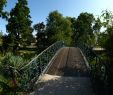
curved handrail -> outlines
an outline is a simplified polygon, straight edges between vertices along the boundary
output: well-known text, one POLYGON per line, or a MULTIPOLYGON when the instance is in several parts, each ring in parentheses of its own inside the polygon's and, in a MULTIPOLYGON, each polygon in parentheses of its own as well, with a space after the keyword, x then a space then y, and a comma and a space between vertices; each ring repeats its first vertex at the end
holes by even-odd
POLYGON ((43 51, 38 55, 34 58, 27 64, 23 67, 22 68, 20 71, 21 72, 21 76, 23 80, 21 80, 21 84, 23 84, 20 86, 26 86, 23 88, 28 89, 32 89, 33 85, 37 80, 37 79, 46 67, 49 62, 57 51, 59 49, 64 46, 64 43, 61 41, 59 41, 53 44, 43 51))
POLYGON ((89 65, 91 68, 91 74, 92 78, 95 82, 102 83, 103 86, 104 84, 107 88, 107 85, 111 86, 113 89, 112 85, 113 87, 112 81, 113 83, 113 72, 110 68, 110 67, 106 62, 102 60, 102 58, 95 53, 92 49, 92 47, 91 49, 88 45, 81 43, 77 43, 76 46, 80 48, 86 57, 89 63, 89 65))
POLYGON ((39 54, 34 58, 27 64, 23 67, 20 69, 24 69, 25 68, 29 65, 36 59, 40 56, 45 52, 55 45, 55 44, 60 43, 64 44, 62 43, 64 42, 59 41, 51 45, 39 54))

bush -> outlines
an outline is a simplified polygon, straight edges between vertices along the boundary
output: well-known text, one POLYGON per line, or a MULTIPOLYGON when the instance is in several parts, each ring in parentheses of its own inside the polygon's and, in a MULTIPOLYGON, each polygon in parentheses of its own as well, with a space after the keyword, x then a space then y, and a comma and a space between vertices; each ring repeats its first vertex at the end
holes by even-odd
POLYGON ((15 93, 17 90, 19 86, 19 84, 18 80, 19 82, 18 78, 20 78, 20 74, 21 76, 20 72, 19 72, 24 65, 27 64, 28 61, 23 59, 22 57, 13 55, 12 53, 7 53, 3 60, 1 61, 0 68, 0 74, 2 78, 2 80, 0 77, 1 81, 0 79, 0 85, 1 93, 9 93, 10 92, 15 93), (6 92, 6 89, 4 89, 4 86, 8 88, 6 92))

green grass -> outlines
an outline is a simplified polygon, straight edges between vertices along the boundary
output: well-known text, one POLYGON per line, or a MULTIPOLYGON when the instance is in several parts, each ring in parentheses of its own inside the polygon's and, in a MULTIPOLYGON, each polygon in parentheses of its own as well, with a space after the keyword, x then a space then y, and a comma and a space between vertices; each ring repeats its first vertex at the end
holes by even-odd
POLYGON ((35 51, 23 50, 19 50, 17 53, 18 55, 23 57, 24 59, 29 60, 36 56, 37 54, 37 52, 35 51))

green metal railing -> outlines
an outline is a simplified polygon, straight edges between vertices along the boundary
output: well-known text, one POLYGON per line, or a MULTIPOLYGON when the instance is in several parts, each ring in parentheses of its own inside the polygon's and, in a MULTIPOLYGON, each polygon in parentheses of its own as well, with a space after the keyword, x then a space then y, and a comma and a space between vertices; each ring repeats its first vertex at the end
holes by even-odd
POLYGON ((21 80, 22 88, 25 88, 27 90, 31 90, 34 84, 38 79, 38 78, 43 71, 45 69, 49 62, 55 54, 57 51, 58 50, 65 45, 64 44, 62 41, 59 41, 55 43, 42 52, 36 57, 32 60, 20 70, 22 75, 22 79, 24 80, 21 80))
POLYGON ((98 84, 98 88, 100 85, 100 87, 102 91, 103 92, 99 92, 104 95, 108 95, 109 92, 110 94, 111 95, 112 92, 109 91, 113 91, 110 89, 113 89, 113 72, 110 68, 110 67, 107 62, 103 61, 101 57, 96 54, 92 49, 92 48, 85 44, 81 43, 77 43, 76 46, 80 48, 84 54, 89 64, 91 73, 91 78, 94 83, 95 85, 95 83, 98 84))

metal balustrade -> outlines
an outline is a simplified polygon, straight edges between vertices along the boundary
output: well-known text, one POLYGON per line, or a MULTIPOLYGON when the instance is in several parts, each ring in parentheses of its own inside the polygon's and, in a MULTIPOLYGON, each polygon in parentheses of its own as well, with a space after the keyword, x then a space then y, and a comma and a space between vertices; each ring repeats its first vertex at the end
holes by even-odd
POLYGON ((113 89, 113 73, 111 69, 110 68, 110 67, 107 62, 103 61, 101 57, 96 54, 92 49, 92 48, 85 44, 81 43, 77 43, 76 46, 80 48, 84 54, 86 58, 88 61, 90 67, 91 77, 91 78, 94 83, 94 86, 96 82, 99 86, 102 86, 99 88, 103 88, 101 89, 103 94, 104 95, 108 95, 108 93, 112 93, 109 91, 113 91, 110 89, 113 89), (107 93, 104 93, 105 92, 107 93))
POLYGON ((37 80, 40 75, 46 67, 50 61, 57 51, 59 49, 64 46, 64 43, 61 41, 59 41, 55 43, 42 52, 32 60, 20 70, 20 71, 22 75, 20 76, 22 76, 21 80, 20 80, 22 85, 21 86, 27 90, 29 90, 27 89, 31 90, 34 84, 37 80))

